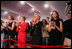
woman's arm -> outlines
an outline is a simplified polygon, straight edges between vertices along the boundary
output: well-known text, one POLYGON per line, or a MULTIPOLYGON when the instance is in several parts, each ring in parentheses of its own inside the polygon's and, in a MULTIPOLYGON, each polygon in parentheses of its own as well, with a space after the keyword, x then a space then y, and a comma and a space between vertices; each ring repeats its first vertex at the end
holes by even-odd
POLYGON ((51 26, 51 22, 49 22, 48 32, 49 30, 49 33, 52 29, 51 26))
POLYGON ((55 23, 55 27, 61 32, 63 32, 63 25, 62 21, 58 21, 60 22, 60 29, 55 23))
POLYGON ((9 29, 12 30, 14 29, 15 25, 14 21, 12 24, 12 27, 8 26, 9 29))

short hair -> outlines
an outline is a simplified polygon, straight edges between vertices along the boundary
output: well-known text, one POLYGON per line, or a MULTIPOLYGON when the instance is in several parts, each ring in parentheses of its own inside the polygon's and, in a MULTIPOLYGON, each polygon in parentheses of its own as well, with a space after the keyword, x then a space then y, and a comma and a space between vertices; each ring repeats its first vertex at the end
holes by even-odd
POLYGON ((24 16, 20 16, 23 17, 24 21, 26 20, 26 17, 24 16))
POLYGON ((34 17, 37 15, 39 18, 40 21, 40 17, 41 18, 39 13, 34 13, 34 17))
POLYGON ((48 18, 49 20, 49 17, 45 17, 48 18))

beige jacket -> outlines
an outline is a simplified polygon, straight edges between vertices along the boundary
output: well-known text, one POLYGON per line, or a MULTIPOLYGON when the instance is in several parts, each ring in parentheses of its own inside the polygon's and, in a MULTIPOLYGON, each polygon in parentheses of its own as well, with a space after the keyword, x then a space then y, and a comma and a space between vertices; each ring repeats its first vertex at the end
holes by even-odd
POLYGON ((48 30, 48 25, 47 25, 43 27, 42 28, 42 37, 49 37, 48 30))

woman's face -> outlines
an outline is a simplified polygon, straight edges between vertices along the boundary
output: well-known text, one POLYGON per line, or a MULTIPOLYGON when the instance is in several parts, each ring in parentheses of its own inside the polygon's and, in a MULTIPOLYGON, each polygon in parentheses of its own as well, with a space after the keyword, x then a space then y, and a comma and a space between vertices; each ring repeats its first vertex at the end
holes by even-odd
POLYGON ((49 18, 46 18, 46 21, 49 21, 49 18))
POLYGON ((39 19, 39 16, 37 14, 35 17, 35 21, 39 19))
POLYGON ((68 14, 67 17, 69 19, 71 19, 71 14, 68 14))
POLYGON ((24 21, 23 16, 22 18, 21 16, 20 21, 24 21))
POLYGON ((45 24, 45 20, 43 20, 43 24, 45 24))
POLYGON ((11 20, 11 16, 8 16, 8 20, 11 20))
POLYGON ((57 13, 55 12, 53 12, 52 17, 55 18, 57 17, 57 13))

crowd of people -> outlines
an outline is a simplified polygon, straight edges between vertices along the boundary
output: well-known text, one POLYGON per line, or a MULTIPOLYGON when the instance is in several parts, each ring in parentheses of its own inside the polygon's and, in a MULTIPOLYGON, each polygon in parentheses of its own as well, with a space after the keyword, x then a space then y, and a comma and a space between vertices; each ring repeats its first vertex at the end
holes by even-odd
MULTIPOLYGON (((30 33, 31 38, 32 36, 31 44, 34 45, 48 45, 46 46, 50 45, 54 46, 55 45, 64 45, 65 39, 65 37, 68 38, 68 39, 71 44, 70 40, 71 42, 71 27, 70 29, 71 25, 71 13, 69 13, 67 14, 68 20, 67 20, 63 22, 63 20, 59 17, 59 13, 57 11, 53 11, 51 15, 51 21, 49 17, 46 17, 46 19, 42 19, 44 20, 40 21, 40 17, 41 18, 40 14, 36 13, 34 15, 31 21, 30 20, 30 24, 24 21, 26 20, 25 16, 21 16, 19 20, 18 18, 16 23, 16 21, 14 21, 14 17, 11 15, 8 16, 8 20, 10 21, 6 22, 5 23, 7 24, 3 25, 4 21, 3 23, 3 20, 1 20, 1 40, 6 39, 7 39, 10 35, 12 39, 16 39, 18 42, 18 48, 26 48, 26 45, 25 45, 27 42, 27 33, 30 33)), ((1 48, 8 48, 9 45, 7 44, 10 42, 7 41, 5 42, 1 42, 1 48)), ((11 41, 11 46, 14 47, 14 43, 15 42, 11 41)), ((34 48, 39 48, 37 47, 31 47, 34 48)))

